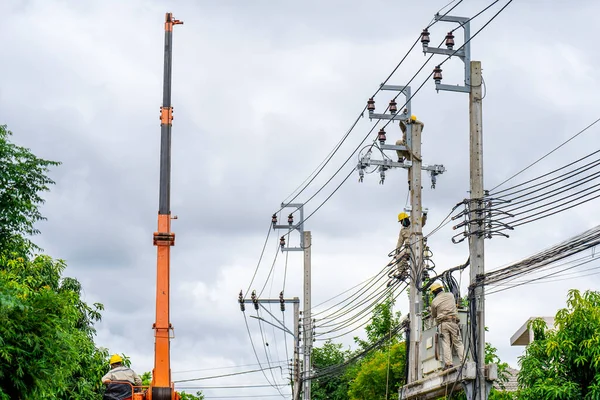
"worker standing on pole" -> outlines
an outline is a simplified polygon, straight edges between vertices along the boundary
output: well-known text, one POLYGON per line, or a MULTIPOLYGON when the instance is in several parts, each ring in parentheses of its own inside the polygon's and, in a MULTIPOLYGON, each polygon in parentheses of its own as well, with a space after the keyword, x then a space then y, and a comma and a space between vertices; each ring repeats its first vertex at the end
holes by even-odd
POLYGON ((430 288, 431 293, 435 296, 431 304, 431 317, 435 320, 438 325, 438 329, 442 339, 442 345, 444 364, 443 371, 453 367, 452 349, 455 349, 458 357, 462 362, 464 355, 464 347, 462 341, 459 323, 458 313, 454 294, 444 291, 442 284, 435 282, 430 288))
MULTIPOLYGON (((407 249, 409 245, 410 227, 410 216, 405 212, 398 213, 398 221, 401 225, 401 227, 397 243, 396 250, 393 263, 397 263, 399 275, 402 275, 402 272, 408 270, 408 260, 411 258, 407 249)), ((427 213, 425 210, 422 215, 421 226, 424 227, 427 219, 427 213)))
MULTIPOLYGON (((403 146, 407 147, 407 130, 405 122, 402 119, 399 123, 402 133, 402 139, 395 142, 397 146, 403 146)), ((407 150, 396 150, 398 157, 398 162, 404 162, 404 160, 410 160, 410 153, 407 148, 407 150)), ((412 123, 416 121, 416 116, 412 115, 409 121, 412 123)))

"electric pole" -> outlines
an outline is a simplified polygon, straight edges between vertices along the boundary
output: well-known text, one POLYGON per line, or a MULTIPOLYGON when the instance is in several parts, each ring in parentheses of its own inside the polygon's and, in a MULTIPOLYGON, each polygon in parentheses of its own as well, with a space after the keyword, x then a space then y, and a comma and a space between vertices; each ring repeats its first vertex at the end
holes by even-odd
POLYGON ((421 301, 420 303, 421 273, 420 268, 423 256, 422 229, 421 223, 422 219, 421 172, 421 134, 424 126, 422 122, 414 120, 412 124, 411 135, 410 156, 412 164, 408 172, 410 177, 409 181, 411 208, 411 220, 409 241, 411 250, 411 272, 409 300, 410 302, 410 315, 409 374, 408 381, 413 382, 421 378, 421 370, 419 360, 419 348, 421 329, 421 301))
MULTIPOLYGON (((310 378, 311 366, 311 355, 313 343, 313 326, 311 316, 311 231, 304 231, 304 215, 303 204, 282 203, 280 208, 293 207, 300 212, 300 221, 295 226, 294 222, 293 213, 289 214, 287 219, 288 225, 277 225, 277 215, 273 213, 272 220, 272 225, 273 229, 283 229, 288 231, 288 237, 292 230, 297 230, 300 234, 300 247, 286 247, 285 235, 281 236, 280 241, 281 251, 303 251, 303 310, 302 314, 303 342, 303 355, 302 382, 302 391, 304 400, 310 400, 311 396, 311 382, 310 378)), ((299 390, 294 393, 299 396, 299 390)))
MULTIPOLYGON (((469 217, 470 221, 469 250, 471 263, 470 274, 470 281, 472 285, 478 281, 478 277, 484 274, 484 214, 483 163, 482 109, 482 86, 481 61, 470 61, 470 72, 471 90, 469 96, 470 133, 470 183, 471 213, 469 217)), ((476 383, 477 387, 475 400, 483 400, 487 398, 487 391, 485 375, 485 312, 484 285, 476 285, 474 289, 474 298, 470 300, 475 302, 477 330, 477 378, 476 383)))
MULTIPOLYGON (((419 357, 419 348, 422 322, 421 317, 421 305, 420 296, 423 253, 422 217, 423 213, 422 202, 422 170, 428 171, 431 175, 432 188, 435 188, 437 175, 446 171, 442 164, 430 166, 422 164, 421 148, 421 135, 424 125, 411 114, 411 90, 409 86, 381 85, 380 90, 385 91, 395 91, 406 96, 406 106, 400 113, 394 97, 390 102, 388 108, 389 114, 375 114, 375 100, 371 97, 367 104, 370 119, 388 120, 399 121, 405 137, 405 141, 398 141, 395 146, 385 144, 387 137, 383 128, 378 132, 379 151, 396 151, 398 155, 398 162, 393 161, 390 157, 380 160, 372 159, 372 152, 370 148, 366 154, 360 158, 357 168, 359 173, 359 183, 363 180, 366 170, 372 166, 377 166, 380 173, 380 184, 384 183, 386 170, 394 168, 403 168, 408 170, 408 189, 410 193, 410 219, 411 225, 407 253, 411 255, 410 260, 410 272, 408 276, 410 280, 409 309, 410 331, 408 366, 408 382, 413 382, 421 378, 421 371, 419 357)), ((392 268, 398 268, 394 264, 392 268)))
POLYGON ((293 365, 294 371, 293 398, 295 400, 300 400, 300 364, 299 360, 300 340, 300 328, 299 301, 294 302, 294 356, 293 360, 294 366, 293 365))
POLYGON ((304 238, 303 242, 304 246, 304 299, 303 322, 304 360, 303 395, 304 400, 311 400, 311 382, 310 378, 311 366, 311 354, 313 343, 311 312, 311 231, 304 231, 303 234, 304 238))
POLYGON ((488 391, 494 376, 486 377, 485 352, 485 345, 484 290, 483 285, 477 285, 478 277, 484 274, 485 207, 484 202, 483 173, 482 99, 482 88, 481 61, 471 61, 470 44, 470 18, 451 16, 441 16, 437 13, 434 20, 458 23, 464 29, 464 44, 461 48, 454 50, 455 45, 453 31, 448 32, 445 38, 446 49, 428 47, 430 39, 427 29, 423 31, 421 39, 424 53, 442 54, 449 56, 456 56, 463 61, 465 70, 464 85, 450 85, 442 84, 442 70, 440 65, 435 67, 433 78, 435 82, 437 91, 442 90, 469 93, 470 146, 470 201, 468 202, 469 216, 468 232, 470 263, 470 284, 474 289, 470 301, 474 304, 475 315, 471 322, 476 324, 475 343, 473 343, 476 368, 476 377, 467 393, 469 399, 482 400, 487 399, 488 391))

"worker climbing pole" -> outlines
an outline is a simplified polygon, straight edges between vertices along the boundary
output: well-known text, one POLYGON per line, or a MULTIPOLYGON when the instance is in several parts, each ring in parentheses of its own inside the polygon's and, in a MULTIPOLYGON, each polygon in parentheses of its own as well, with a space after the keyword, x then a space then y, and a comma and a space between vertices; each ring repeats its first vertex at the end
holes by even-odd
POLYGON ((155 359, 149 398, 153 400, 175 400, 179 399, 171 379, 170 356, 170 333, 172 329, 169 316, 170 310, 170 247, 175 244, 175 235, 171 230, 170 189, 171 161, 171 131, 173 115, 173 109, 171 105, 172 47, 172 34, 174 25, 183 24, 183 22, 173 18, 172 13, 166 13, 165 25, 164 68, 163 95, 163 101, 160 114, 161 132, 160 165, 159 196, 158 231, 154 233, 154 244, 157 248, 156 322, 153 326, 155 333, 155 359))

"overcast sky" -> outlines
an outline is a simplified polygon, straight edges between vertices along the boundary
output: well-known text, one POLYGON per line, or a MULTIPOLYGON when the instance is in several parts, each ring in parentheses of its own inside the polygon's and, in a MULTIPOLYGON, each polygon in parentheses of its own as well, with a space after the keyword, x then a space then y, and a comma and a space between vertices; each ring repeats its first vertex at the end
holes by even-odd
MULTIPOLYGON (((66 274, 82 281, 87 303, 102 302, 106 308, 98 328, 97 344, 130 356, 138 373, 153 369, 156 250, 152 243, 158 205, 159 108, 162 100, 164 13, 171 12, 186 23, 174 31, 172 208, 177 245, 172 249, 172 368, 175 381, 256 369, 257 363, 236 298, 240 289, 246 291, 256 267, 272 212, 321 162, 349 128, 367 101, 447 0, 407 1, 147 1, 1 0, 0 122, 14 132, 14 142, 31 148, 37 155, 64 163, 50 174, 57 181, 42 210, 49 220, 38 225, 43 234, 36 239, 49 255, 68 261, 66 274)), ((600 117, 597 103, 599 84, 596 22, 600 4, 587 0, 556 1, 516 0, 471 42, 472 59, 482 61, 486 97, 483 101, 485 186, 489 190, 600 117)), ((359 184, 356 172, 306 224, 313 237, 313 305, 323 301, 378 273, 398 238, 397 214, 407 203, 406 171, 389 171, 384 185, 378 184, 378 174, 369 175, 359 184)), ((423 204, 431 211, 425 232, 439 224, 457 202, 468 196, 468 94, 435 91, 431 78, 412 101, 413 112, 425 125, 422 142, 424 162, 447 167, 433 191, 424 175, 423 204)), ((500 358, 515 367, 524 348, 510 346, 509 338, 530 316, 552 316, 565 302, 568 288, 598 289, 598 276, 578 274, 548 283, 525 285, 488 296, 486 312, 487 340, 499 349, 500 358)), ((509 239, 495 238, 486 242, 486 270, 496 269, 598 224, 597 203, 593 202, 513 230, 509 239)), ((599 128, 594 127, 515 179, 510 184, 531 178, 597 150, 599 128)), ((468 244, 453 245, 451 223, 428 240, 439 272, 463 262, 468 258, 468 244)), ((363 117, 326 169, 296 201, 304 202, 339 168, 373 125, 363 117)), ((285 297, 302 295, 302 254, 289 252, 285 297)), ((425 60, 418 45, 388 83, 404 86, 425 60)), ((287 359, 283 333, 263 325, 271 362, 287 359)), ((260 373, 194 382, 186 385, 267 385, 260 373)), ((280 234, 273 233, 252 288, 260 291, 266 281, 280 234)), ((285 256, 280 255, 262 297, 276 297, 283 287, 285 256)), ((305 206, 307 214, 315 210, 355 165, 355 157, 329 185, 305 206)), ((279 394, 271 387, 204 391, 209 396, 279 394)), ((444 65, 444 83, 459 84, 463 79, 463 62, 454 58, 444 65)), ((451 14, 471 17, 492 1, 465 0, 451 14)), ((264 345, 256 319, 247 318, 261 364, 266 364, 264 345)), ((431 28, 432 45, 439 43, 454 24, 440 23, 431 28)), ((501 1, 470 24, 475 33, 506 1, 501 1)), ((443 56, 436 56, 411 85, 415 91, 443 56)), ((376 97, 378 111, 384 108, 392 95, 383 92, 376 97)), ((387 127, 389 141, 401 137, 397 124, 387 127)), ((408 297, 401 295, 396 308, 404 314, 408 308, 408 297)), ((275 381, 283 384, 288 372, 273 369, 275 381)), ((465 295, 469 271, 459 278, 465 295)), ((349 345, 356 331, 340 340, 349 345)), ((291 329, 291 304, 285 320, 291 329)), ((463 43, 457 29, 456 42, 463 43)))

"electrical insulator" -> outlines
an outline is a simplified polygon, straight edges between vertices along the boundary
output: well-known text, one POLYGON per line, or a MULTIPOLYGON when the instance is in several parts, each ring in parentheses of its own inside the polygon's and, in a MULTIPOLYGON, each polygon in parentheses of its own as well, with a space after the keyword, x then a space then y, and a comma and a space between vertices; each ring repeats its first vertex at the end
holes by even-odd
POLYGON ((282 249, 283 249, 283 248, 285 245, 285 238, 283 235, 280 239, 280 245, 282 249))
POLYGON ((290 214, 288 216, 288 224, 291 226, 293 223, 293 216, 294 215, 290 214))
POLYGON ((429 33, 427 28, 426 28, 422 31, 421 40, 423 47, 424 48, 428 47, 429 41, 430 43, 430 38, 429 33))
POLYGON ((278 215, 274 214, 272 216, 272 224, 273 226, 276 225, 278 220, 277 221, 277 216, 278 215))
POLYGON ((384 184, 385 178, 385 168, 382 168, 381 166, 380 171, 380 182, 378 183, 383 184, 384 184))
POLYGON ((454 40, 454 36, 451 30, 446 36, 446 41, 445 43, 448 49, 451 50, 452 50, 455 43, 454 40))
POLYGON ((381 145, 385 144, 386 138, 386 133, 384 129, 382 128, 381 128, 378 134, 378 139, 381 145))
POLYGON ((254 290, 252 293, 251 297, 252 301, 254 303, 254 307, 257 311, 259 309, 259 305, 258 300, 256 295, 256 291, 254 290))
POLYGON ((370 98, 367 103, 367 109, 369 113, 373 113, 375 109, 375 102, 373 98, 370 98))
POLYGON ((442 79, 442 70, 440 66, 441 65, 439 65, 435 67, 434 70, 433 78, 436 84, 440 84, 442 79))
POLYGON ((364 170, 365 169, 361 168, 359 170, 359 182, 362 183, 364 179, 364 170))
POLYGON ((243 294, 242 289, 239 294, 238 301, 240 304, 240 308, 243 313, 245 310, 245 305, 243 299, 243 294))
POLYGON ((393 99, 392 99, 389 104, 389 110, 391 114, 393 114, 397 113, 397 104, 395 100, 393 99))
POLYGON ((285 311, 285 301, 283 295, 283 291, 281 291, 279 296, 280 306, 281 311, 285 311))

